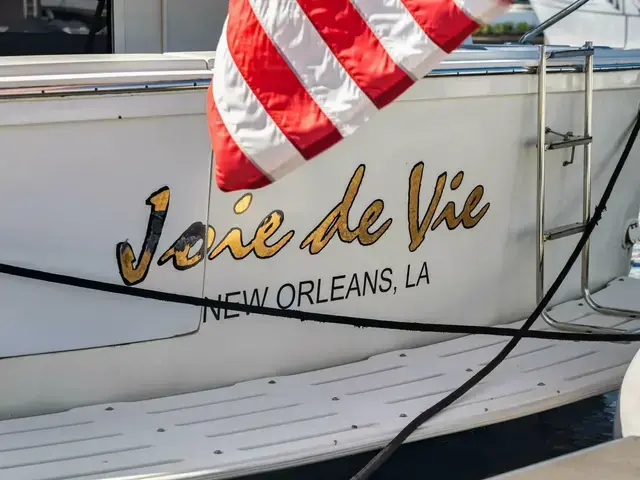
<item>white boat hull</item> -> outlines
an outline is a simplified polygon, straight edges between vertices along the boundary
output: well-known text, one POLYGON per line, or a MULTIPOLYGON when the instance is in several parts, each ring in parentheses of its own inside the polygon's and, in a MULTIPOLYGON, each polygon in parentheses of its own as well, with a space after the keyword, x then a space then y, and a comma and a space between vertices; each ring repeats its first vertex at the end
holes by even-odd
MULTIPOLYGON (((536 76, 528 74, 428 77, 418 84, 355 135, 281 181, 257 191, 234 207, 244 194, 226 194, 211 185, 211 160, 204 113, 205 88, 139 93, 15 97, 21 90, 46 80, 50 86, 112 81, 125 75, 128 82, 206 76, 206 64, 194 54, 101 62, 87 56, 86 63, 12 65, 14 74, 0 79, 12 92, 0 109, 0 142, 3 146, 0 222, 1 262, 142 288, 285 308, 394 320, 492 325, 527 316, 535 306, 536 76), (183 232, 207 218, 206 256, 198 256, 197 235, 185 243, 183 232), (335 233, 321 223, 338 205, 335 233), (443 194, 430 219, 426 215, 435 190, 443 194), (152 209, 162 225, 149 236, 148 223, 152 209)), ((58 411, 97 403, 138 400, 223 386, 260 377, 298 373, 360 360, 376 354, 443 341, 447 336, 353 328, 222 311, 209 312, 205 324, 202 308, 127 297, 0 275, 0 358, 0 380, 6 388, 0 400, 0 415, 5 418, 58 411)), ((595 73, 593 168, 593 204, 598 200, 623 146, 640 99, 640 70, 623 69, 595 73)), ((640 153, 634 150, 592 240, 592 291, 629 270, 629 253, 621 244, 627 219, 638 217, 640 153)), ((566 149, 547 165, 547 220, 550 227, 580 220, 581 165, 561 166, 570 153, 566 149)), ((582 74, 560 73, 549 75, 548 119, 555 130, 578 130, 582 121, 582 74)), ((487 57, 489 63, 519 56, 534 59, 535 49, 497 51, 486 53, 463 52, 452 56, 450 67, 487 57)), ((549 284, 575 245, 575 237, 556 242, 546 252, 549 284)), ((575 299, 580 292, 577 266, 552 303, 575 299)))

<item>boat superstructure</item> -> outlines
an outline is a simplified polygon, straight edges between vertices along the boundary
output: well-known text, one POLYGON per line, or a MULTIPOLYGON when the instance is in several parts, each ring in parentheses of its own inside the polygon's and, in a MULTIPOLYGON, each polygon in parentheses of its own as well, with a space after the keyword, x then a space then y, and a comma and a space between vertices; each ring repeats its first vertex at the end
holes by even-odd
MULTIPOLYGON (((423 409, 452 390, 488 362, 507 340, 488 336, 461 336, 332 325, 202 304, 189 305, 92 289, 90 282, 253 306, 404 322, 514 327, 533 310, 567 259, 603 191, 623 150, 640 104, 640 51, 595 46, 467 45, 455 51, 433 71, 351 137, 274 184, 255 191, 221 192, 212 180, 212 157, 204 108, 215 52, 132 53, 108 55, 7 57, 0 59, 0 141, 3 146, 0 221, 0 379, 4 387, 0 408, 0 470, 3 478, 107 478, 141 474, 164 478, 227 478, 340 456, 381 446, 423 409), (20 268, 65 278, 62 282, 19 275, 20 268)), ((637 347, 632 344, 562 343, 547 339, 526 339, 493 376, 414 435, 411 440, 472 428, 557 406, 616 388, 637 347)), ((574 267, 537 327, 552 331, 635 331, 639 281, 627 277, 631 248, 628 232, 638 223, 640 152, 633 149, 589 244, 588 279, 580 263, 574 267)))
MULTIPOLYGON (((548 43, 575 45, 587 39, 598 45, 605 45, 610 47, 619 48, 635 49, 640 48, 640 2, 636 0, 588 0, 581 8, 570 15, 560 23, 551 26, 545 30, 545 37, 548 43)), ((531 6, 540 22, 543 22, 570 6, 574 2, 567 0, 530 0, 531 6)))

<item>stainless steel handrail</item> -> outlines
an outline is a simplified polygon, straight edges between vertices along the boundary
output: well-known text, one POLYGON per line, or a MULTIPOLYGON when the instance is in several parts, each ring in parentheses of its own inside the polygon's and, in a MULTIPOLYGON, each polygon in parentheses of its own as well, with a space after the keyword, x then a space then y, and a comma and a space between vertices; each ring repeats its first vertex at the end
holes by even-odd
POLYGON ((531 43, 531 40, 551 26, 555 24, 588 2, 590 0, 576 0, 576 1, 543 22, 525 34, 519 39, 518 43, 522 44, 527 43, 531 43))

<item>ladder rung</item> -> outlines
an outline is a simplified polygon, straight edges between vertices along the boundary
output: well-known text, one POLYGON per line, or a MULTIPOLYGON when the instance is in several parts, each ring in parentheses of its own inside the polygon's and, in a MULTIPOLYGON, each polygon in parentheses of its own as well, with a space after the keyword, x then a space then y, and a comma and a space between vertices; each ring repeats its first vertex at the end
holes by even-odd
POLYGON ((553 51, 548 54, 548 58, 575 58, 591 56, 595 53, 593 48, 584 48, 582 49, 553 51))
POLYGON ((545 241, 558 239, 577 234, 583 232, 585 229, 585 224, 581 222, 572 224, 557 227, 552 229, 548 231, 544 232, 544 239, 545 241))
POLYGON ((587 145, 592 143, 592 136, 576 136, 567 140, 563 140, 546 144, 546 149, 551 150, 567 148, 583 145, 587 145))

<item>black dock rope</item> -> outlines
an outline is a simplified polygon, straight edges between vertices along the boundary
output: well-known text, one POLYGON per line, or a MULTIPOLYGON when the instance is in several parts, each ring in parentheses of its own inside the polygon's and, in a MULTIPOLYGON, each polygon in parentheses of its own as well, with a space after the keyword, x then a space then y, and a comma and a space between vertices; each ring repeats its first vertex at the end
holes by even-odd
POLYGON ((582 251, 591 234, 600 220, 620 174, 628 158, 640 130, 640 108, 637 113, 634 125, 627 143, 598 204, 595 208, 593 216, 587 224, 576 246, 559 274, 536 308, 525 322, 503 349, 485 366, 454 391, 418 415, 407 425, 366 465, 355 475, 350 480, 364 480, 369 478, 381 467, 412 433, 416 431, 420 426, 456 401, 491 373, 509 354, 518 344, 523 337, 523 333, 528 331, 546 307, 563 282, 582 251))
POLYGON ((230 311, 278 317, 336 325, 427 333, 439 333, 512 337, 516 334, 521 338, 569 341, 623 343, 640 340, 640 333, 582 333, 536 330, 523 331, 515 328, 506 327, 427 323, 404 321, 394 321, 305 311, 244 304, 240 303, 146 289, 93 280, 0 263, 0 274, 26 278, 45 282, 132 297, 207 308, 208 309, 226 309, 230 311))
POLYGON ((602 216, 617 180, 628 158, 640 130, 640 113, 639 109, 628 141, 607 185, 601 199, 576 246, 561 272, 534 311, 520 328, 438 324, 401 321, 394 321, 284 309, 246 304, 127 286, 0 263, 0 273, 18 277, 91 290, 138 298, 192 306, 205 307, 205 316, 208 309, 223 309, 251 314, 256 314, 338 325, 347 325, 364 328, 373 328, 419 332, 505 336, 512 338, 494 359, 456 390, 417 416, 351 480, 365 480, 381 467, 412 433, 429 419, 456 401, 488 375, 501 363, 523 338, 571 341, 627 343, 631 341, 640 341, 640 333, 603 334, 599 333, 573 333, 553 331, 531 331, 530 328, 548 304, 563 282, 602 216))
MULTIPOLYGON (((373 328, 414 332, 498 336, 565 341, 627 343, 631 341, 640 341, 640 333, 581 333, 533 330, 523 327, 519 329, 508 327, 466 325, 381 320, 371 318, 322 313, 247 304, 128 286, 12 265, 0 262, 0 274, 13 276, 84 289, 156 301, 201 307, 208 309, 222 309, 250 314, 255 314, 337 325, 343 325, 361 328, 373 328)), ((640 128, 640 112, 621 158, 598 207, 585 232, 591 232, 599 220, 622 167, 629 155, 640 128)), ((530 318, 535 318, 534 314, 546 306, 558 287, 554 284, 530 318)), ((589 235, 583 234, 578 246, 585 243, 589 235)), ((572 257, 577 256, 577 251, 582 249, 577 247, 572 257)), ((557 277, 564 279, 566 273, 562 273, 557 277)), ((564 268, 570 269, 570 264, 564 268)))

